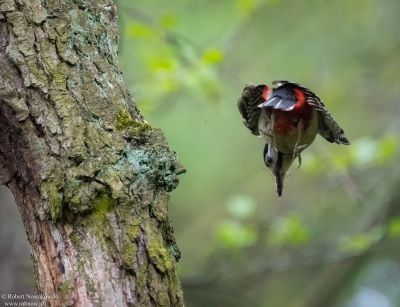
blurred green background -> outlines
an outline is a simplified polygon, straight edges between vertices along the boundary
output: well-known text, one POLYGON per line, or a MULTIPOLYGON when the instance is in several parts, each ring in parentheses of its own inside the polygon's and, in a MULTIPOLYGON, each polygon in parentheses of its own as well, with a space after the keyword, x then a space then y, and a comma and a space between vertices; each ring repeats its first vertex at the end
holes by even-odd
MULTIPOLYGON (((321 306, 366 307, 400 307, 400 136, 399 108, 400 90, 400 2, 396 0, 352 0, 314 1, 276 0, 194 1, 118 0, 118 7, 121 42, 120 58, 126 82, 143 114, 152 125, 163 129, 171 145, 188 171, 182 178, 178 189, 171 194, 170 210, 182 256, 179 267, 185 293, 186 305, 190 307, 217 306, 317 307, 321 306), (324 101, 352 142, 351 146, 332 145, 319 137, 303 155, 303 164, 299 170, 294 164, 286 180, 283 198, 277 199, 272 175, 265 168, 262 158, 263 142, 250 134, 243 124, 235 103, 246 83, 269 83, 280 78, 301 83, 315 91, 324 101)), ((0 221, 1 234, 0 259, 0 290, 4 292, 32 287, 29 258, 22 227, 17 214, 6 191, 2 189, 0 193, 0 221), (11 241, 18 245, 12 250, 21 257, 13 257, 8 247, 11 241)))

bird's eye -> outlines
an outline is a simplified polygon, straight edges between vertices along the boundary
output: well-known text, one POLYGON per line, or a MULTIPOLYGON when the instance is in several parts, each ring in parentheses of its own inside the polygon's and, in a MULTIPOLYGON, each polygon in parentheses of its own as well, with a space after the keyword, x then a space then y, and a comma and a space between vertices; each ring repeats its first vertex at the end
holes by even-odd
POLYGON ((264 160, 267 167, 268 167, 272 166, 273 160, 271 156, 267 155, 266 155, 264 160))

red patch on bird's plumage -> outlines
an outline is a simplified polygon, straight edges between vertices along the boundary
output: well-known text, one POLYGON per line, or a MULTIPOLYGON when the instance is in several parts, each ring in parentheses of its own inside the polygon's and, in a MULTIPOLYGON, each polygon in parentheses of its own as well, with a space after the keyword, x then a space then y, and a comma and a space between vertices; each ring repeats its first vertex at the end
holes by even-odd
POLYGON ((281 110, 272 110, 275 115, 275 122, 274 129, 275 133, 279 134, 280 135, 288 135, 296 133, 296 123, 298 120, 298 114, 295 113, 297 112, 289 112, 281 110))
POLYGON ((268 96, 270 92, 270 88, 268 86, 264 86, 266 87, 264 88, 262 93, 261 96, 264 100, 265 101, 269 100, 268 99, 268 96))
POLYGON ((295 95, 297 99, 297 101, 294 107, 294 110, 299 110, 306 105, 305 102, 305 95, 303 91, 299 89, 295 88, 296 89, 293 89, 295 93, 295 95))
POLYGON ((297 124, 301 118, 304 122, 304 129, 309 126, 312 116, 312 108, 306 101, 306 97, 304 92, 299 89, 293 89, 297 100, 292 110, 291 111, 275 110, 271 110, 275 115, 275 122, 274 129, 277 134, 284 135, 289 135, 297 133, 297 124))

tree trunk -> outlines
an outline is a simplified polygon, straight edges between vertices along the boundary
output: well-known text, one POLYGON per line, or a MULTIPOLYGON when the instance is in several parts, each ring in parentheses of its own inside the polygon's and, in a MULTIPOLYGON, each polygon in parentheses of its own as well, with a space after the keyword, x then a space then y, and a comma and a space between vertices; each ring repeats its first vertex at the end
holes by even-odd
POLYGON ((161 131, 147 124, 137 110, 124 84, 118 61, 118 35, 116 23, 116 9, 111 0, 0 0, 0 181, 12 190, 23 219, 31 249, 39 294, 49 297, 55 295, 56 299, 44 299, 45 305, 53 306, 183 306, 181 287, 176 272, 176 261, 179 257, 168 215, 168 193, 178 185, 178 175, 184 171, 169 147, 161 131))

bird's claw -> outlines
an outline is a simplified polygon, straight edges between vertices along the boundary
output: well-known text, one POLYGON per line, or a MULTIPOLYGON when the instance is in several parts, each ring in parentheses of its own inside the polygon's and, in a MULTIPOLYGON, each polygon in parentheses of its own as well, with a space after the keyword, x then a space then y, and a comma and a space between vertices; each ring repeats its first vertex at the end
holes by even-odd
POLYGON ((302 167, 301 166, 302 161, 300 153, 297 154, 298 162, 298 168, 302 167))
POLYGON ((298 168, 300 168, 302 160, 301 157, 300 152, 296 147, 293 152, 293 159, 294 161, 297 157, 298 161, 298 168))
POLYGON ((300 168, 302 162, 301 153, 300 155, 301 150, 305 148, 306 146, 307 148, 307 144, 302 145, 298 146, 297 143, 293 151, 293 160, 297 158, 298 160, 298 168, 300 168))

